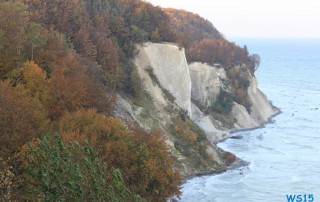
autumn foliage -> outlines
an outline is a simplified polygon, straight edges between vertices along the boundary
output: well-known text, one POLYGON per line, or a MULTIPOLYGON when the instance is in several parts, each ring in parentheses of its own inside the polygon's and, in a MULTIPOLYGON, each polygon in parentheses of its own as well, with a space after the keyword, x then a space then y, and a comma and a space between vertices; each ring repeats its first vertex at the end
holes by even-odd
POLYGON ((19 151, 20 147, 37 136, 37 133, 45 130, 44 125, 47 125, 46 113, 39 100, 33 98, 27 95, 23 88, 20 86, 15 88, 11 87, 8 82, 0 82, 0 136, 1 142, 0 153, 0 157, 7 158, 11 156, 16 152, 19 151))
POLYGON ((140 128, 136 128, 130 131, 116 119, 99 114, 94 110, 81 110, 74 113, 68 113, 63 116, 60 122, 60 132, 64 141, 68 141, 77 140, 83 143, 88 140, 98 153, 100 160, 115 168, 118 168, 124 176, 124 181, 130 190, 151 201, 162 201, 172 195, 177 195, 180 193, 178 188, 181 178, 179 174, 172 169, 174 161, 167 155, 167 147, 163 139, 161 139, 158 131, 146 132, 140 128))
POLYGON ((163 10, 169 17, 171 26, 172 26, 174 31, 177 35, 177 41, 185 47, 189 47, 195 41, 199 42, 203 39, 223 39, 222 35, 212 24, 212 23, 196 14, 182 10, 178 10, 170 8, 164 8, 163 10))
POLYGON ((199 61, 207 63, 212 65, 217 64, 221 64, 227 67, 233 66, 237 64, 245 64, 249 60, 246 51, 233 43, 231 43, 224 39, 211 39, 205 38, 195 44, 187 50, 187 57, 189 61, 199 61))
MULTIPOLYGON (((175 42, 185 47, 188 61, 201 61, 211 64, 220 63, 228 69, 228 76, 235 79, 236 97, 239 103, 246 101, 246 72, 233 69, 234 64, 247 64, 253 71, 260 60, 257 55, 249 56, 247 50, 227 41, 210 23, 199 16, 183 11, 165 10, 140 0, 20 0, 12 1, 0 1, 0 156, 0 199, 15 196, 17 200, 75 200, 100 201, 107 200, 130 201, 165 201, 172 196, 180 194, 179 187, 182 176, 174 169, 175 163, 170 156, 164 135, 158 130, 154 129, 148 132, 134 125, 129 128, 112 116, 116 93, 139 97, 143 95, 140 78, 131 61, 136 53, 135 44, 149 41, 156 42, 175 42), (15 190, 7 191, 13 177, 19 181, 15 190), (49 187, 47 180, 56 183, 54 188, 49 187), (85 157, 86 162, 79 160, 78 156, 85 157), (47 179, 40 174, 45 172, 47 179), (60 169, 68 171, 63 173, 60 169)), ((182 140, 176 147, 186 154, 193 153, 197 162, 210 160, 206 152, 207 147, 204 134, 188 118, 173 120, 172 133, 182 140)))
POLYGON ((174 27, 174 31, 177 36, 177 42, 186 48, 186 54, 188 62, 199 61, 213 65, 217 63, 224 66, 226 68, 237 65, 244 64, 248 66, 252 73, 253 73, 261 61, 257 54, 249 55, 248 50, 245 48, 240 47, 234 43, 228 41, 223 36, 212 24, 212 23, 196 14, 181 10, 169 9, 163 9, 170 17, 171 26, 174 27))
POLYGON ((114 100, 112 93, 129 85, 132 67, 128 58, 134 56, 134 44, 146 41, 174 41, 175 36, 167 22, 169 17, 160 9, 142 1, 122 1, 83 0, 69 1, 55 0, 51 1, 33 0, 1 1, 0 6, 0 133, 1 142, 0 156, 3 160, 10 159, 5 167, 1 166, 1 201, 3 197, 17 196, 16 200, 79 200, 111 200, 130 201, 135 200, 164 201, 173 195, 180 195, 179 186, 181 178, 178 172, 173 169, 174 162, 167 152, 167 147, 159 132, 153 131, 149 133, 139 128, 129 130, 118 119, 107 116, 111 113, 114 100), (11 181, 6 178, 12 176, 19 181, 17 193, 4 192, 11 181), (78 161, 76 154, 85 157, 85 150, 90 147, 98 155, 91 160, 89 154, 87 163, 78 161), (45 173, 56 184, 56 188, 47 187, 46 180, 39 172, 45 173), (55 131, 60 133, 64 143, 52 138, 55 131), (102 182, 115 183, 112 189, 102 182), (92 173, 88 168, 98 169, 99 173, 92 173), (69 170, 59 175, 58 169, 69 170), (28 150, 27 142, 34 142, 28 150), (100 195, 107 189, 106 196, 100 195), (99 172, 106 178, 101 179, 99 172), (139 194, 142 198, 136 197, 135 193, 139 194), (90 190, 90 185, 97 186, 90 190), (130 198, 123 198, 125 193, 130 198), (56 155, 60 158, 50 158, 56 155), (99 181, 103 184, 93 184, 99 181), (78 166, 80 171, 75 170, 78 166), (63 186, 69 187, 64 190, 63 186), (54 171, 55 175, 50 175, 54 171))

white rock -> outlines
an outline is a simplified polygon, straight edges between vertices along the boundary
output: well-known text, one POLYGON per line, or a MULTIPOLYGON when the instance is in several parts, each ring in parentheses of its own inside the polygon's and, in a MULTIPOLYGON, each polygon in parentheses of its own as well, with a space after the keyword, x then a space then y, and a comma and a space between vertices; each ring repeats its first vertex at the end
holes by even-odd
POLYGON ((245 107, 239 104, 234 102, 233 108, 231 114, 232 112, 232 116, 237 120, 235 128, 239 129, 242 128, 251 128, 258 127, 258 125, 255 121, 249 114, 245 107))
MULTIPOLYGON (((176 45, 167 43, 166 44, 152 43, 147 42, 142 45, 137 45, 138 55, 134 58, 134 62, 137 66, 139 70, 139 74, 144 78, 146 78, 147 70, 152 70, 153 74, 157 77, 162 87, 169 91, 175 98, 175 101, 177 105, 188 112, 189 116, 191 116, 191 83, 189 71, 184 49, 180 48, 176 45)), ((147 84, 147 89, 152 95, 155 99, 159 99, 160 102, 164 102, 162 94, 157 87, 152 87, 149 80, 147 84)))
POLYGON ((189 65, 189 68, 192 85, 191 91, 191 95, 192 99, 197 101, 201 103, 201 105, 205 106, 209 106, 211 103, 216 101, 216 99, 220 92, 220 89, 223 85, 222 80, 227 78, 226 77, 226 73, 224 69, 218 67, 220 66, 216 65, 214 67, 204 63, 196 62, 189 65))
POLYGON ((196 105, 192 104, 192 119, 206 134, 208 140, 212 143, 216 143, 220 141, 228 138, 232 136, 231 135, 229 132, 216 129, 210 116, 208 115, 204 115, 199 109, 196 105))
POLYGON ((256 77, 252 77, 250 85, 248 88, 248 94, 250 98, 252 105, 251 111, 252 109, 252 111, 250 115, 252 118, 254 120, 259 124, 265 123, 270 117, 278 112, 278 110, 274 109, 274 108, 268 100, 266 96, 257 88, 258 84, 256 77))

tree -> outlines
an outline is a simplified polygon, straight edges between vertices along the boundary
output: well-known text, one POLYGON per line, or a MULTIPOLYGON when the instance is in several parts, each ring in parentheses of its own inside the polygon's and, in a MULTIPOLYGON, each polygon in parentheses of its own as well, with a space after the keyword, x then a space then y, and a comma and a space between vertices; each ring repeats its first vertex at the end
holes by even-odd
POLYGON ((0 25, 1 23, 0 32, 0 80, 7 78, 9 72, 14 69, 19 67, 24 58, 24 54, 23 49, 26 43, 26 24, 28 17, 26 12, 26 8, 23 4, 16 2, 10 2, 12 1, 4 3, 0 3, 0 25))
POLYGON ((108 112, 110 102, 107 98, 107 93, 103 91, 102 86, 95 82, 90 79, 86 73, 88 68, 84 63, 83 65, 77 55, 71 52, 65 56, 60 58, 52 66, 53 71, 51 77, 48 81, 48 92, 46 102, 46 108, 48 109, 50 118, 56 120, 60 117, 66 112, 73 112, 82 108, 95 108, 101 111, 108 112))
POLYGON ((8 164, 7 162, 0 157, 0 199, 3 201, 8 201, 15 200, 14 188, 15 188, 13 181, 15 177, 14 173, 13 172, 13 167, 9 165, 8 164))
POLYGON ((26 90, 28 94, 29 95, 37 98, 43 103, 46 96, 47 87, 46 78, 46 73, 36 64, 32 61, 28 61, 23 64, 23 82, 25 85, 26 90))
POLYGON ((250 60, 249 66, 251 73, 253 73, 259 68, 261 61, 261 59, 259 55, 257 54, 253 54, 249 56, 249 62, 250 60))
POLYGON ((246 55, 249 55, 249 53, 248 49, 246 45, 244 45, 243 49, 246 55))
POLYGON ((37 48, 42 46, 46 44, 46 40, 47 40, 46 36, 45 31, 40 25, 35 23, 31 23, 31 24, 28 28, 27 33, 27 37, 28 43, 31 49, 31 61, 35 60, 34 59, 34 50, 37 48))
POLYGON ((231 93, 224 90, 225 89, 220 89, 220 92, 217 101, 212 105, 211 110, 214 112, 216 112, 224 114, 229 114, 232 110, 233 105, 234 97, 231 93))
POLYGON ((45 131, 48 123, 46 113, 44 109, 38 99, 27 96, 23 86, 18 86, 15 88, 11 87, 8 82, 0 82, 0 140, 1 138, 0 156, 6 159, 6 158, 10 157, 18 151, 22 145, 36 137, 38 132, 45 131))
POLYGON ((99 114, 94 110, 80 110, 73 113, 66 113, 59 122, 60 132, 64 141, 71 141, 78 140, 81 144, 87 140, 91 143, 93 147, 98 153, 100 160, 107 163, 111 167, 118 168, 125 177, 124 180, 129 189, 150 201, 164 201, 174 194, 179 195, 179 186, 181 178, 178 172, 172 168, 174 162, 167 152, 167 146, 164 141, 160 136, 159 132, 155 131, 148 133, 138 128, 130 131, 117 119, 99 114))
POLYGON ((47 41, 45 45, 34 50, 34 62, 46 72, 48 78, 50 78, 54 70, 58 66, 60 66, 56 64, 60 61, 61 58, 65 58, 68 54, 72 53, 71 48, 72 48, 72 44, 67 40, 66 36, 56 31, 51 30, 43 33, 44 35, 45 33, 47 41))
MULTIPOLYGON (((189 12, 186 11, 169 8, 164 8, 166 9, 161 9, 170 17, 168 18, 170 26, 175 28, 174 29, 175 33, 178 35, 177 40, 182 43, 185 43, 191 45, 193 45, 188 43, 198 42, 206 38, 215 40, 224 38, 220 32, 212 25, 212 23, 196 14, 189 12), (181 35, 183 35, 187 33, 188 37, 183 40, 181 40, 181 35), (191 40, 189 42, 187 41, 186 40, 191 40)), ((186 49, 190 48, 190 46, 185 46, 186 49)))
POLYGON ((27 180, 23 188, 25 193, 25 199, 39 200, 44 201, 129 201, 143 201, 140 197, 127 189, 123 181, 120 171, 112 168, 110 173, 107 173, 107 165, 99 161, 98 156, 88 143, 81 145, 77 142, 72 142, 64 143, 58 134, 50 136, 44 136, 41 140, 35 141, 31 144, 29 144, 24 155, 26 159, 23 166, 26 170, 22 179, 27 180), (110 179, 108 182, 106 179, 110 179))
POLYGON ((79 68, 79 61, 77 61, 74 55, 69 54, 67 57, 59 59, 60 66, 55 68, 48 82, 48 96, 46 102, 46 108, 48 109, 50 118, 53 119, 57 119, 66 111, 75 111, 81 108, 85 102, 87 91, 87 85, 86 87, 87 78, 84 73, 83 69, 79 68))

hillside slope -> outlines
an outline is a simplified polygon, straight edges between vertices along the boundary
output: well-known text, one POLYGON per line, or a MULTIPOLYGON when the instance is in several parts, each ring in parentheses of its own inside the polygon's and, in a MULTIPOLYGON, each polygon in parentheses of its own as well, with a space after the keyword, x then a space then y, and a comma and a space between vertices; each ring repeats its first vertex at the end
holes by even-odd
POLYGON ((218 148, 214 143, 231 135, 225 130, 254 127, 264 123, 276 111, 258 89, 254 73, 259 63, 258 55, 250 55, 246 47, 242 48, 224 38, 209 22, 197 15, 185 11, 170 9, 162 9, 140 0, 26 0, 8 1, 0 1, 0 140, 0 176, 5 176, 6 181, 0 183, 0 196, 6 200, 39 200, 104 201, 165 201, 173 195, 179 195, 182 178, 207 173, 222 172, 237 161, 234 155, 218 148))

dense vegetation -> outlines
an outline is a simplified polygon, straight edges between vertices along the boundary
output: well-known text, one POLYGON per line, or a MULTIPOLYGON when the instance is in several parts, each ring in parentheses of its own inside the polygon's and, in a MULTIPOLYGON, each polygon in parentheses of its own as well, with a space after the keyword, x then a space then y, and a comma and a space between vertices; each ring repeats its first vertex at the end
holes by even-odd
POLYGON ((227 41, 223 36, 212 24, 212 23, 196 14, 181 10, 169 9, 163 9, 170 17, 170 23, 174 28, 174 32, 177 36, 177 40, 179 44, 183 45, 186 49, 186 51, 188 62, 199 61, 207 63, 213 65, 216 63, 220 64, 227 68, 236 65, 241 64, 245 64, 254 71, 254 65, 258 63, 256 56, 250 56, 246 47, 242 48, 238 46, 234 43, 227 41))
POLYGON ((79 200, 90 201, 143 201, 165 201, 168 197, 179 194, 180 174, 173 169, 174 162, 167 152, 167 147, 159 131, 146 132, 137 126, 128 129, 118 119, 110 117, 114 103, 113 92, 121 90, 131 94, 130 76, 133 67, 128 58, 134 55, 134 43, 146 41, 173 41, 175 35, 167 31, 166 16, 160 9, 139 1, 102 1, 83 0, 69 1, 55 0, 51 1, 33 0, 23 0, 19 1, 0 1, 0 135, 1 139, 0 156, 0 198, 6 200, 44 200, 75 201, 79 200))
MULTIPOLYGON (((227 42, 210 23, 198 17, 182 11, 176 13, 172 10, 165 11, 139 0, 75 0, 71 1, 61 0, 0 0, 0 137, 1 141, 0 154, 0 198, 6 201, 14 200, 69 201, 166 201, 171 195, 180 195, 179 188, 181 178, 178 172, 173 169, 174 162, 167 152, 167 146, 158 129, 147 132, 135 125, 128 127, 112 116, 115 100, 114 92, 120 92, 138 98, 141 88, 134 65, 129 61, 135 54, 134 44, 148 41, 157 42, 167 41, 179 43, 186 47, 189 62, 197 60, 212 64, 219 63, 227 66, 244 63, 248 65, 255 64, 246 51, 232 43, 227 42)), ((190 122, 176 120, 173 130, 176 136, 184 138, 184 144, 181 148, 190 148, 204 153, 205 147, 198 147, 195 143, 205 136, 192 127, 190 122)))

